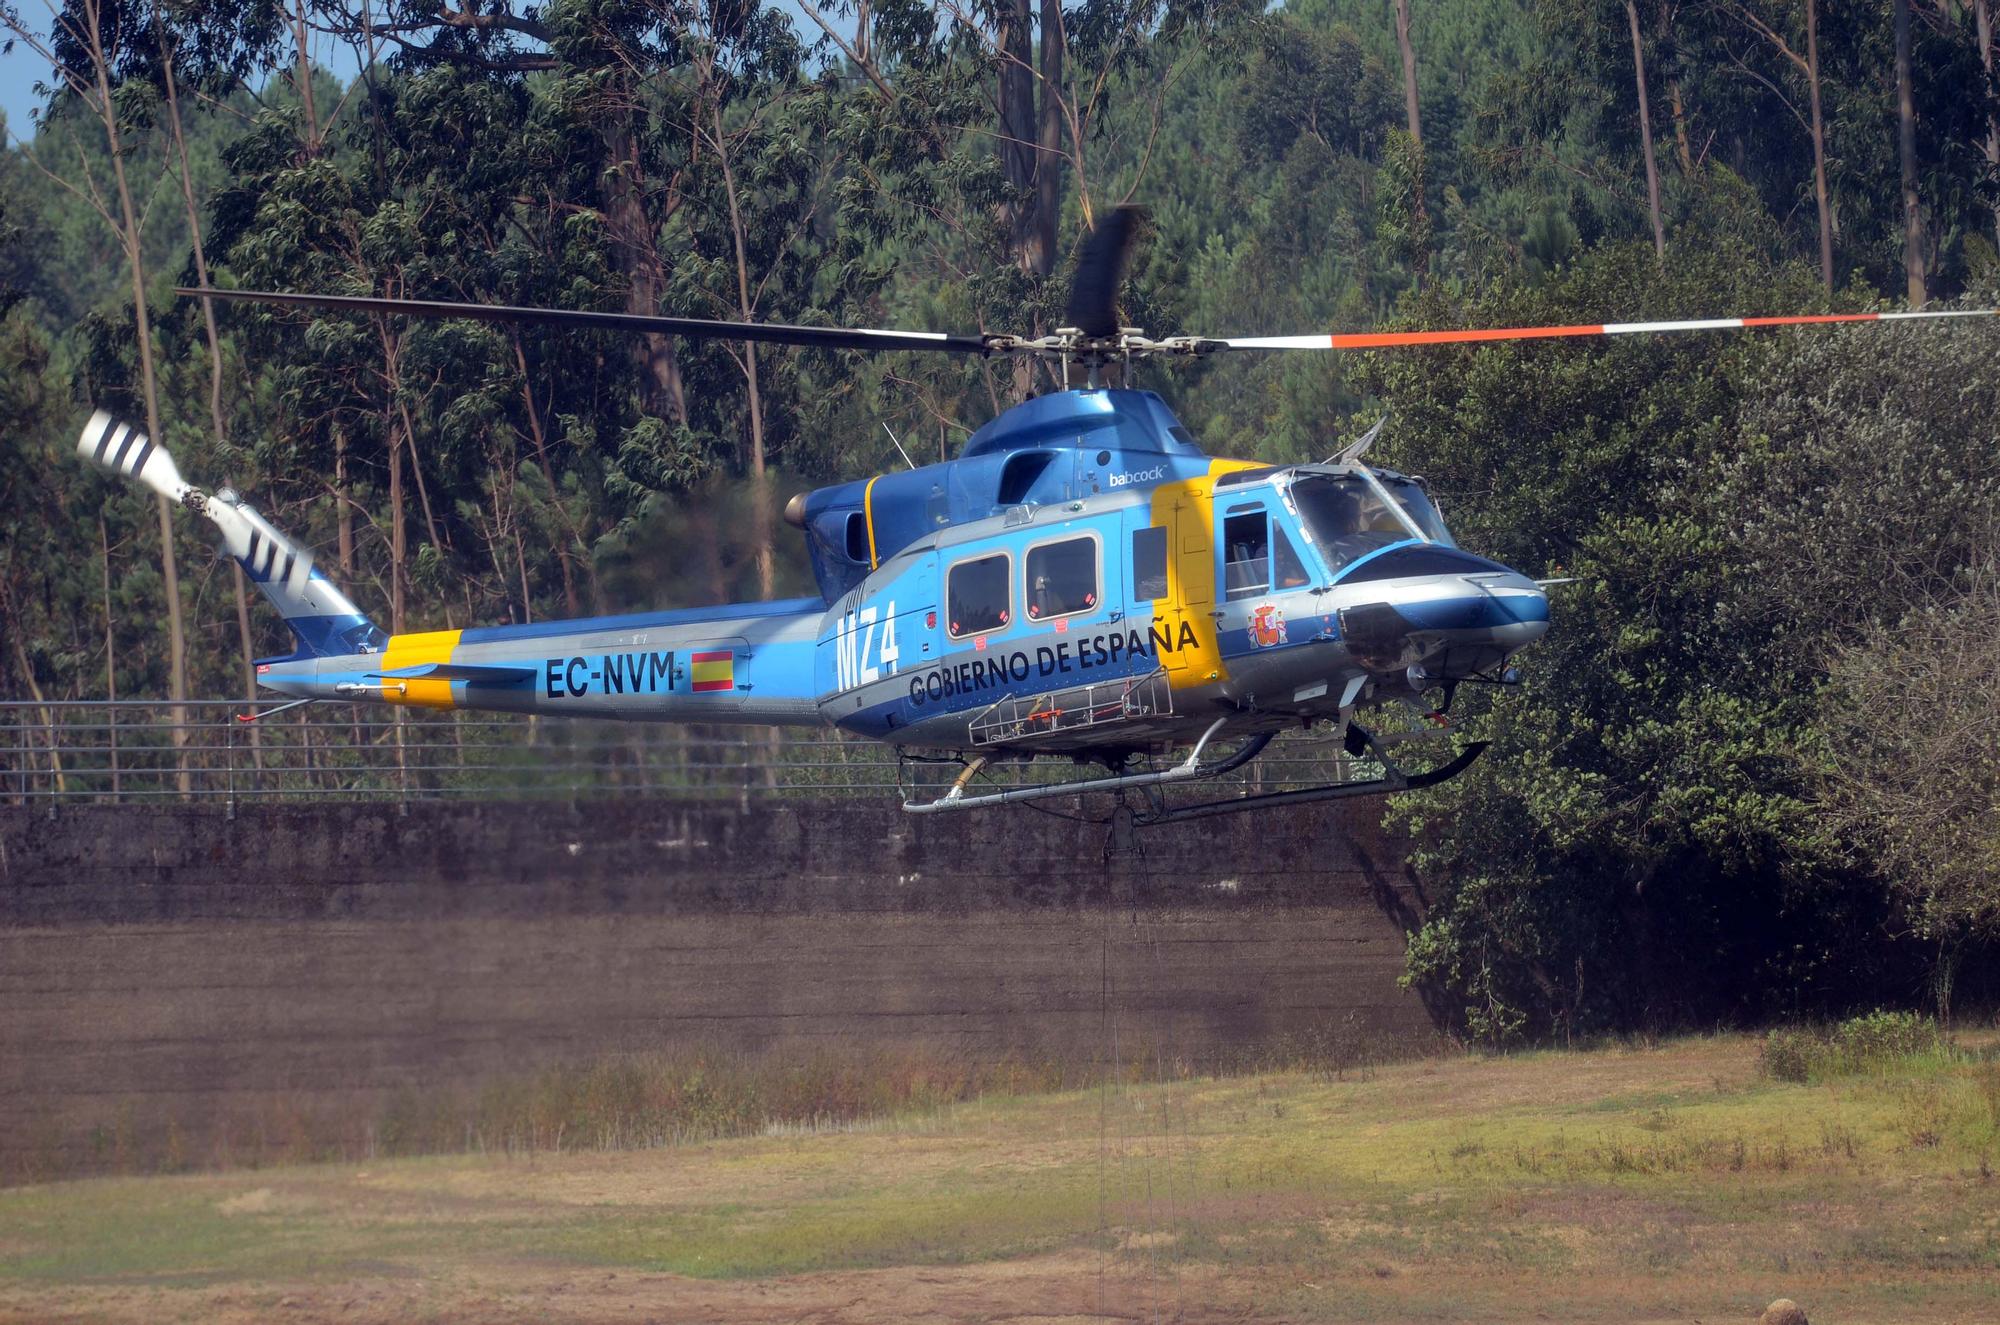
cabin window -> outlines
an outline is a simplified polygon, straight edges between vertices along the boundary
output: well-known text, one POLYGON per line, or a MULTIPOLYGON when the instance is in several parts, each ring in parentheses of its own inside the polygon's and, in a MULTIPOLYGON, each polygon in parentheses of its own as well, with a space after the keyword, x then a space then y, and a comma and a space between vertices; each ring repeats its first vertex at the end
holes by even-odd
POLYGON ((1226 597, 1231 600, 1269 593, 1270 586, 1270 542, 1268 514, 1262 506, 1239 509, 1224 518, 1223 539, 1226 597))
POLYGON ((1134 530, 1132 542, 1133 593, 1136 600, 1163 600, 1168 594, 1167 549, 1168 531, 1163 525, 1134 530))
POLYGON ((1036 546, 1028 551, 1026 559, 1026 608, 1030 621, 1044 621, 1094 610, 1100 605, 1098 542, 1094 537, 1084 536, 1036 546))
POLYGON ((1005 553, 999 553, 960 562, 951 567, 948 578, 948 636, 953 639, 961 639, 1005 627, 1011 622, 1010 559, 1005 553))

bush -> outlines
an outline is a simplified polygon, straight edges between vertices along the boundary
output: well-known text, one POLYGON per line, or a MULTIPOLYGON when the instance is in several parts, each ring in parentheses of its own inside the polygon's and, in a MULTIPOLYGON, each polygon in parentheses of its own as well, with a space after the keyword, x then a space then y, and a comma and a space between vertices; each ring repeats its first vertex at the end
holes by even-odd
POLYGON ((1768 1032, 1761 1054, 1761 1064, 1765 1072, 1774 1079, 1787 1082, 1802 1083, 1808 1079, 1821 1045, 1820 1039, 1807 1030, 1781 1029, 1768 1032))
POLYGON ((1830 1028, 1778 1028, 1768 1033, 1760 1055, 1763 1070, 1775 1080, 1797 1082, 1884 1071, 1912 1057, 1948 1047, 1934 1020, 1912 1012, 1880 1010, 1844 1021, 1830 1028))

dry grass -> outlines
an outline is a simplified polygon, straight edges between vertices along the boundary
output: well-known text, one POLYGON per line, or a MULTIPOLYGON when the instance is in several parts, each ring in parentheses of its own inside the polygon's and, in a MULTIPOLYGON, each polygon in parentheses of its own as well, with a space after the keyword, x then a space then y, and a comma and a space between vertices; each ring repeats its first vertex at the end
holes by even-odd
MULTIPOLYGON (((1072 1057, 967 1057, 920 1049, 742 1053, 715 1047, 617 1055, 474 1083, 454 1082, 392 1092, 317 1090, 235 1099, 196 1123, 149 1117, 144 1096, 125 1100, 109 1120, 67 1127, 56 1121, 22 1130, 0 1154, 0 1186, 88 1177, 288 1166, 436 1154, 509 1154, 660 1148, 738 1136, 841 1130, 872 1119, 929 1115, 969 1101, 1188 1077, 1192 1065, 1138 1040, 1127 1042, 1115 1064, 1072 1057)), ((1448 1051, 1443 1039, 1387 1041, 1350 1017, 1317 1034, 1293 1037, 1210 1062, 1208 1070, 1231 1074, 1294 1070, 1339 1079, 1385 1061, 1448 1051)))
POLYGON ((1781 1294, 1834 1321, 2000 1320, 1999 1084, 1986 1061, 1932 1062, 1815 1084, 1778 1083, 1758 1071, 1758 1040, 1726 1037, 1582 1053, 1416 1062, 1351 1073, 1297 1071, 1224 1079, 1179 1079, 931 1105, 831 1132, 788 1131, 633 1151, 459 1155, 213 1175, 96 1180, 0 1192, 0 1319, 629 1319, 1006 1320, 1023 1318, 1745 1320, 1781 1294))

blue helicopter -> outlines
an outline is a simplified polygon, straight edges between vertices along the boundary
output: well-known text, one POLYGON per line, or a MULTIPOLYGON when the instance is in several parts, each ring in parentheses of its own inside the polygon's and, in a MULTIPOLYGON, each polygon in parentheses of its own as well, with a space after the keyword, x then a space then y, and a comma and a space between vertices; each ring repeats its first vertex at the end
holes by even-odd
POLYGON ((1064 328, 1040 338, 810 327, 362 297, 189 289, 184 294, 374 314, 512 321, 834 348, 1047 356, 1085 383, 1016 405, 975 432, 956 459, 800 493, 783 512, 804 534, 820 594, 796 600, 398 635, 382 632, 288 539, 232 491, 193 488, 155 441, 100 410, 79 437, 81 455, 203 516, 294 632, 295 651, 256 663, 259 685, 300 702, 335 700, 619 720, 831 727, 963 769, 942 795, 904 804, 911 813, 939 813, 1086 792, 1144 791, 1134 824, 1420 788, 1458 775, 1485 750, 1476 741, 1422 772, 1403 769, 1390 748, 1412 732, 1450 736, 1446 712, 1459 685, 1516 681, 1509 659, 1549 630, 1548 583, 1457 547, 1420 480, 1364 461, 1381 424, 1322 464, 1275 465, 1210 457, 1157 394, 1102 386, 1103 369, 1141 356, 1361 348, 1978 314, 1988 310, 1252 338, 1155 340, 1117 322, 1114 300, 1135 218, 1120 210, 1085 241, 1064 328), (1212 779, 1250 763, 1280 731, 1322 724, 1382 770, 1369 779, 1175 805, 1151 789, 1212 779), (1055 756, 1095 770, 1070 781, 982 790, 975 780, 994 763, 1055 756), (1376 730, 1385 711, 1403 731, 1376 730))

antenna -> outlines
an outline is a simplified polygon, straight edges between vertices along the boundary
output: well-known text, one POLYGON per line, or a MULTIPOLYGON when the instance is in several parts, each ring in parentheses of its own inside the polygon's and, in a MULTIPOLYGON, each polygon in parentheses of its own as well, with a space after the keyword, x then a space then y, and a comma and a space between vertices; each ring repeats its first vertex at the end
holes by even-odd
POLYGON ((909 468, 913 469, 917 467, 886 421, 882 421, 882 426, 909 468))

